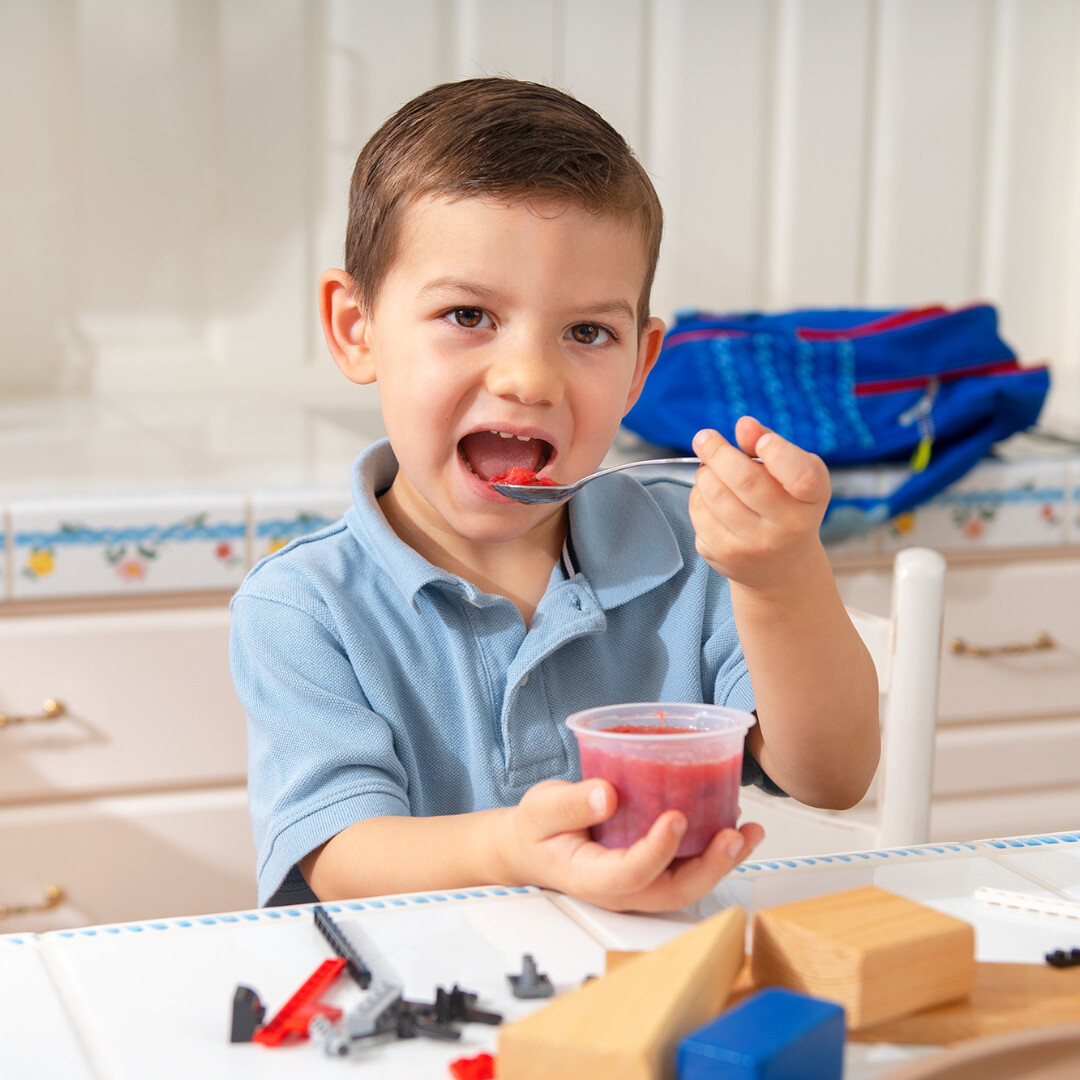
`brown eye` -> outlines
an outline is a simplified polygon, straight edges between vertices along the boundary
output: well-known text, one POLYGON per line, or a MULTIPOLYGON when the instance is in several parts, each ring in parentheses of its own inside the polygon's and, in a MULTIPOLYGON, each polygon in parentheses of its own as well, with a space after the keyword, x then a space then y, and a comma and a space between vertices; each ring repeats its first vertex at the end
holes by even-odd
POLYGON ((570 329, 570 333, 575 341, 581 344, 590 345, 602 343, 606 340, 610 340, 612 335, 603 327, 596 324, 589 324, 577 324, 570 329))
POLYGON ((459 325, 466 328, 475 328, 479 326, 483 319, 484 315, 480 309, 474 308, 457 308, 451 313, 453 320, 459 325))

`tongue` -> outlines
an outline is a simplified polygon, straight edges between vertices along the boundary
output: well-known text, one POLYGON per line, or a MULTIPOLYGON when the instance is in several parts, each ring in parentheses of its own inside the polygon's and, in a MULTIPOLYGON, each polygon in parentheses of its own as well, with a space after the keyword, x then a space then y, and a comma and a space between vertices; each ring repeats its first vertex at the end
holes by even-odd
POLYGON ((473 433, 464 437, 459 444, 460 451, 475 473, 486 481, 506 473, 512 468, 527 469, 534 472, 540 465, 543 443, 536 439, 524 441, 515 438, 504 438, 500 435, 485 431, 473 433))

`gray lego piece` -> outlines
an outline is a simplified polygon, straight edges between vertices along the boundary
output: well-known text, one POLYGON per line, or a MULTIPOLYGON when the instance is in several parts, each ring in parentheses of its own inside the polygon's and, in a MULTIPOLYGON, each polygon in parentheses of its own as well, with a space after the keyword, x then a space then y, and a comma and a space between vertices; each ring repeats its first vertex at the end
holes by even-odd
POLYGON ((311 1019, 308 1028, 308 1034, 310 1039, 323 1049, 328 1056, 348 1056, 350 1052, 350 1039, 344 1029, 324 1015, 318 1014, 311 1019))
POLYGON ((345 1017, 346 1028, 351 1039, 360 1038, 379 1034, 396 1029, 398 1013, 401 1005, 402 988, 396 984, 377 980, 372 982, 362 996, 360 1001, 345 1017))
POLYGON ((508 975, 512 991, 515 997, 524 999, 529 998, 545 998, 553 995, 554 989, 548 976, 538 972, 532 954, 523 954, 521 973, 508 975))

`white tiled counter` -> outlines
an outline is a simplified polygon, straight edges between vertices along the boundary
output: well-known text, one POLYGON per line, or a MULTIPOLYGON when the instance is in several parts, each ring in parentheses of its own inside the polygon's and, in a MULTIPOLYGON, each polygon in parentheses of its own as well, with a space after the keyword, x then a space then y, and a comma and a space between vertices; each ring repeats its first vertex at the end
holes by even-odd
POLYGON ((349 468, 359 449, 382 434, 381 418, 370 406, 353 410, 260 400, 99 401, 62 399, 0 406, 0 504, 4 557, 3 601, 28 601, 85 596, 108 597, 235 589, 252 563, 296 537, 337 519, 349 501, 349 468))

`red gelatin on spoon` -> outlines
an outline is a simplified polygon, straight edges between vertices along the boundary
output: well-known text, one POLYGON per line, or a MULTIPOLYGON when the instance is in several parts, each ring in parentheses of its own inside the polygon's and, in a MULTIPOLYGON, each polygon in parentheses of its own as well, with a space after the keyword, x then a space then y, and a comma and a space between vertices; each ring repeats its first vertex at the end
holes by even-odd
POLYGON ((490 478, 488 483, 492 485, 499 484, 504 484, 526 486, 557 486, 557 482, 547 477, 538 477, 534 471, 522 468, 512 467, 504 474, 490 478))

